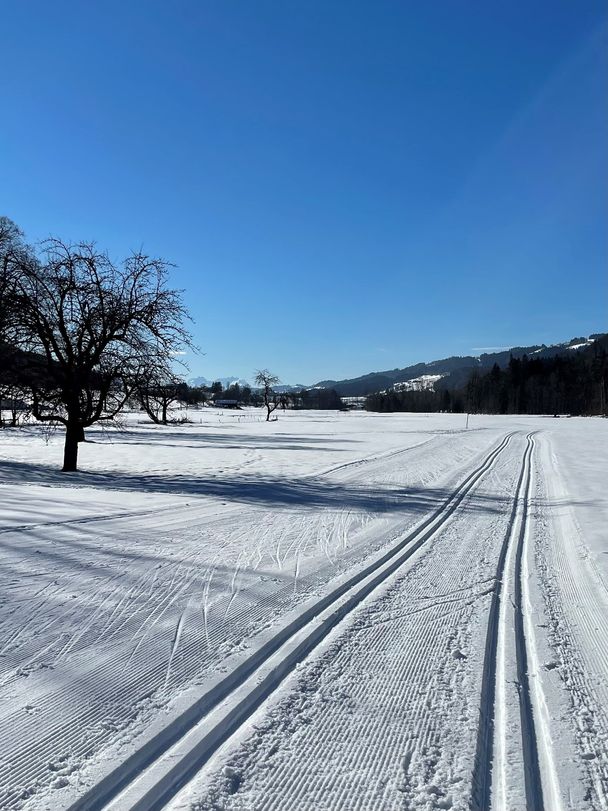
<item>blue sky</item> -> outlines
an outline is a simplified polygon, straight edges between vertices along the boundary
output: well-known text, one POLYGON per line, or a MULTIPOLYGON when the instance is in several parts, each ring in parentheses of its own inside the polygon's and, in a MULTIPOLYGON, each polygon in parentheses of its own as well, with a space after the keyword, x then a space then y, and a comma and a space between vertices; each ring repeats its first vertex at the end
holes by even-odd
POLYGON ((268 367, 287 382, 311 383, 327 377, 340 378, 489 347, 555 341, 606 329, 608 306, 608 115, 608 8, 603 0, 492 1, 220 0, 74 3, 13 0, 4 4, 1 62, 0 211, 13 218, 33 241, 54 234, 70 240, 93 239, 117 258, 140 246, 177 264, 172 284, 183 289, 194 320, 195 340, 206 354, 189 359, 192 375, 250 377, 255 368, 268 367))

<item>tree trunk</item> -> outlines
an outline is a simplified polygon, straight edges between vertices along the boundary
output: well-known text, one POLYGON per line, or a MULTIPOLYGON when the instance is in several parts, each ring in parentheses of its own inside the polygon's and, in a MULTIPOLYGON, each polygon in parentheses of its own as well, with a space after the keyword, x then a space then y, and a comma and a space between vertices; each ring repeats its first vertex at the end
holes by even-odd
POLYGON ((78 444, 83 431, 82 427, 78 424, 68 424, 66 427, 66 433, 65 438, 63 472, 77 472, 78 444))

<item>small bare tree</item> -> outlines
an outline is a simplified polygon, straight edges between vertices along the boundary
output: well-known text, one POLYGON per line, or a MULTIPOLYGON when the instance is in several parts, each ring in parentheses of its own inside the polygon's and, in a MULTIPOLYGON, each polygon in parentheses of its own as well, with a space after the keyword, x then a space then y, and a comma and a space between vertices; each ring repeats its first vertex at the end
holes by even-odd
POLYGON ((278 406, 279 402, 276 394, 272 388, 281 381, 277 376, 271 374, 268 369, 256 370, 254 381, 262 390, 264 404, 267 410, 267 414, 266 421, 269 421, 272 413, 278 406))
POLYGON ((168 370, 146 369, 141 373, 137 387, 137 396, 143 408, 154 423, 166 425, 168 421, 168 411, 171 405, 179 400, 186 388, 184 383, 168 370))
POLYGON ((6 384, 0 381, 0 429, 8 426, 13 427, 17 427, 22 420, 26 419, 29 413, 29 402, 27 389, 16 385, 6 384), (8 412, 8 418, 5 416, 8 412))
POLYGON ((32 412, 36 419, 65 426, 64 471, 77 470, 78 443, 84 439, 84 429, 100 421, 113 419, 133 393, 144 367, 169 368, 175 351, 190 344, 190 337, 183 325, 187 315, 178 291, 167 289, 169 263, 135 252, 118 266, 91 244, 69 245, 55 238, 44 243, 40 256, 17 259, 18 280, 17 285, 19 333, 20 344, 43 370, 31 375, 32 412))

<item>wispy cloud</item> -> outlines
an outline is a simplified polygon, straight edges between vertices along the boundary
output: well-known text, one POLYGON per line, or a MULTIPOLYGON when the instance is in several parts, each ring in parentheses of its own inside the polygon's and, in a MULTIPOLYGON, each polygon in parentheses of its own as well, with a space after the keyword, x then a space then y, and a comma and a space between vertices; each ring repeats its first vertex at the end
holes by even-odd
POLYGON ((479 347, 471 347, 472 351, 483 352, 498 352, 505 351, 511 348, 512 344, 507 346, 501 346, 479 347))

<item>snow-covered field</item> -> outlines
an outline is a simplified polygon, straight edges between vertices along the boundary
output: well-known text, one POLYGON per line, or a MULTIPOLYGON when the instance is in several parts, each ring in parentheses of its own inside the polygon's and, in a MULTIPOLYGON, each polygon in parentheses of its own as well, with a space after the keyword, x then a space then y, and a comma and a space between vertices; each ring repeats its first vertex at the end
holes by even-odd
POLYGON ((465 429, 465 416, 307 412, 281 412, 277 422, 265 423, 260 411, 222 412, 191 411, 189 424, 159 427, 130 414, 122 430, 91 430, 80 452, 81 474, 60 474, 62 437, 46 438, 38 426, 0 432, 0 807, 28 811, 73 809, 333 809, 607 809, 608 796, 608 420, 473 416, 465 429))

